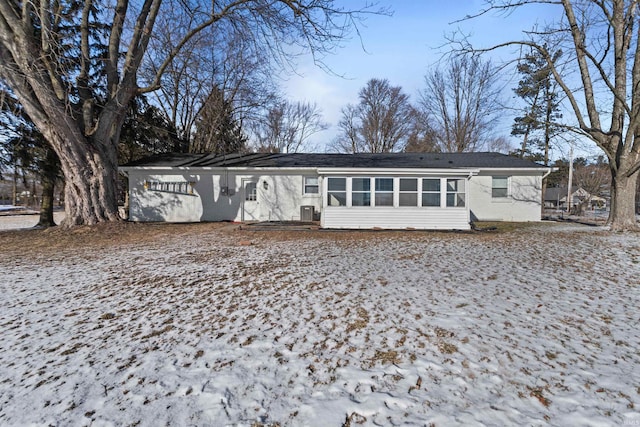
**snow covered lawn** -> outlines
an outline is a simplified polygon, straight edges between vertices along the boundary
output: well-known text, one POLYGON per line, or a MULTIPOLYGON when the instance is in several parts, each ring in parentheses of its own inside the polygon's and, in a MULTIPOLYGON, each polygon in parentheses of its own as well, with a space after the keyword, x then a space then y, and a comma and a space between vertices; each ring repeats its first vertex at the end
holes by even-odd
POLYGON ((227 224, 159 225, 122 224, 111 227, 81 228, 65 235, 60 231, 1 231, 0 241, 0 425, 168 425, 313 426, 434 425, 526 425, 587 426, 640 425, 640 235, 614 234, 585 226, 544 224, 510 232, 484 233, 366 232, 252 232, 227 224))

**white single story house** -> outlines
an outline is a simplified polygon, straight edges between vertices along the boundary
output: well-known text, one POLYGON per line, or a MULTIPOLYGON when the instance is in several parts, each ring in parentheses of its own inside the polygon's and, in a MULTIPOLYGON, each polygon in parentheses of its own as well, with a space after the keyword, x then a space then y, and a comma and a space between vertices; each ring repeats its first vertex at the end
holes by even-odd
POLYGON ((322 228, 446 229, 468 230, 472 221, 539 221, 541 217, 541 195, 542 179, 553 169, 533 162, 501 154, 479 153, 291 154, 260 153, 223 155, 189 154, 167 154, 157 155, 121 166, 119 170, 129 178, 129 220, 136 221, 196 222, 203 221, 300 221, 319 220, 322 228))
MULTIPOLYGON (((607 205, 607 200, 604 198, 590 193, 581 187, 573 186, 571 190, 571 206, 574 207, 583 204, 588 203, 588 208, 592 209, 597 208, 605 208, 607 205)), ((567 199, 568 191, 567 187, 554 187, 552 188, 547 188, 545 192, 545 208, 563 209, 567 209, 567 199)))

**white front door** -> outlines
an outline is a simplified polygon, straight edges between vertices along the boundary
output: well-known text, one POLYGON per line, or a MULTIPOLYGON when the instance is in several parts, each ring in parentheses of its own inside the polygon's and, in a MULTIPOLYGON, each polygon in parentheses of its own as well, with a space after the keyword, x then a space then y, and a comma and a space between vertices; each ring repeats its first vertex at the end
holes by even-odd
POLYGON ((242 214, 242 221, 258 221, 260 216, 259 213, 258 186, 258 182, 255 180, 243 179, 242 182, 243 195, 242 214))

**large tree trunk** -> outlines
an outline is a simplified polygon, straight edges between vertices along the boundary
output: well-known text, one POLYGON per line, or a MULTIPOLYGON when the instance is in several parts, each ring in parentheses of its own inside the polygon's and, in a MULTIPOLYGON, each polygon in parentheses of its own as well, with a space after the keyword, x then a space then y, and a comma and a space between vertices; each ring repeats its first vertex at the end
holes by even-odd
MULTIPOLYGON (((85 225, 91 225, 106 221, 113 221, 119 219, 117 204, 116 190, 117 166, 114 161, 109 159, 109 155, 96 149, 92 145, 92 150, 81 152, 75 151, 72 143, 61 147, 63 151, 58 153, 65 178, 65 190, 64 194, 65 206, 65 217, 62 226, 85 225)), ((81 147, 80 143, 75 147, 81 147)))
POLYGON ((51 147, 47 147, 44 161, 41 165, 41 172, 40 179, 42 187, 42 196, 40 204, 40 214, 39 221, 36 227, 48 228, 56 225, 53 218, 54 197, 55 183, 58 177, 60 167, 58 159, 55 153, 51 147))
POLYGON ((611 188, 611 203, 608 221, 612 231, 620 231, 637 229, 636 214, 636 191, 638 179, 640 172, 637 171, 629 176, 627 173, 611 168, 612 179, 611 188))
POLYGON ((40 228, 48 228, 56 225, 54 221, 53 214, 54 190, 55 176, 52 180, 51 177, 45 174, 41 177, 42 193, 42 198, 40 206, 40 212, 39 221, 36 226, 40 228))

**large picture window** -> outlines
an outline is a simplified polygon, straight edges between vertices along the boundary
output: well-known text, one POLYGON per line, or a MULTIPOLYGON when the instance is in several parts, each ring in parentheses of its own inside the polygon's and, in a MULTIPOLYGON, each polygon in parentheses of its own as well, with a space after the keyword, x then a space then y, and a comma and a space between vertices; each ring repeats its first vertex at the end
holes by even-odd
POLYGON ((394 184, 394 178, 375 178, 375 206, 393 206, 394 184))
POLYGON ((371 204, 370 178, 352 178, 352 206, 370 206, 371 204))
POLYGON ((447 207, 465 207, 465 179, 447 179, 447 192, 446 196, 447 202, 447 207))
POLYGON ((331 177, 327 179, 327 184, 328 206, 346 206, 346 178, 339 178, 331 177))
POLYGON ((399 206, 404 207, 409 206, 418 207, 418 180, 415 178, 399 178, 399 206))
POLYGON ((507 198, 509 195, 509 178, 505 176, 493 176, 492 179, 492 198, 507 198))
POLYGON ((440 200, 441 196, 441 188, 440 179, 435 179, 430 178, 422 180, 422 206, 425 207, 431 206, 434 207, 439 207, 441 204, 440 200))

